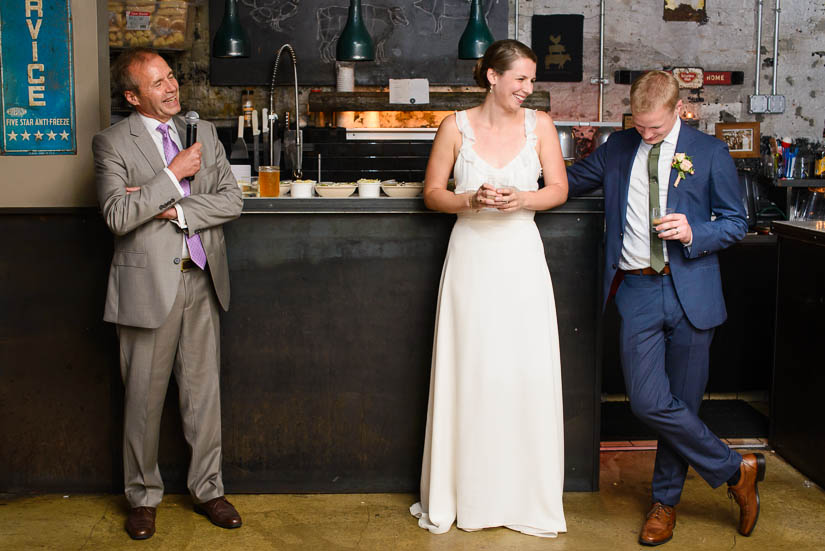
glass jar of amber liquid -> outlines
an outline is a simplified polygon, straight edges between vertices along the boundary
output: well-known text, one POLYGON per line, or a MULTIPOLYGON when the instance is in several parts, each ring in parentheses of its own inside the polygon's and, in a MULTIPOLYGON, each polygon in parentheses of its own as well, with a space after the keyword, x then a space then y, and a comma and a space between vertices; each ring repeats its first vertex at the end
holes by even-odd
POLYGON ((259 166, 258 179, 259 197, 278 197, 280 193, 280 171, 279 166, 259 166))

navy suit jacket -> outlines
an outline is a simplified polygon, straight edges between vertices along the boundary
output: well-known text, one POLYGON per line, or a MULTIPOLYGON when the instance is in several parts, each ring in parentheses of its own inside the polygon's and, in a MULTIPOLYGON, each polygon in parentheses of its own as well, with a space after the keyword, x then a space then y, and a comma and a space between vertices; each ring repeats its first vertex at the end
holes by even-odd
MULTIPOLYGON (((696 173, 687 175, 674 187, 678 171, 671 168, 667 202, 677 213, 685 214, 693 232, 693 243, 689 250, 677 240, 666 241, 672 280, 679 300, 690 322, 698 329, 709 329, 722 323, 727 317, 724 301, 717 252, 742 239, 747 231, 747 225, 741 191, 735 166, 725 143, 682 123, 675 152, 688 154, 692 159, 696 173)), ((608 141, 586 158, 567 168, 570 196, 580 195, 601 186, 604 190, 605 206, 605 263, 603 289, 605 306, 617 273, 623 240, 631 169, 641 138, 635 128, 611 134, 608 141)))

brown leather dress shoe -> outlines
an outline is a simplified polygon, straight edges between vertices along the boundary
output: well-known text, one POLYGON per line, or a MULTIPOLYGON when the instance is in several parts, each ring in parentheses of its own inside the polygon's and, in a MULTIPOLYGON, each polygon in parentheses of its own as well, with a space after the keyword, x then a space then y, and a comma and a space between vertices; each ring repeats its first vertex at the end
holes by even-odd
POLYGON ((156 508, 150 507, 135 507, 130 510, 125 525, 126 530, 132 539, 139 540, 147 539, 153 536, 155 532, 155 522, 156 508))
POLYGON ((220 527, 228 529, 238 528, 242 526, 242 521, 240 516, 236 509, 226 500, 225 496, 221 496, 203 503, 195 505, 195 511, 208 517, 212 523, 220 527))
POLYGON ((672 537, 676 519, 675 509, 659 502, 655 502, 648 513, 639 537, 639 543, 648 546, 656 546, 668 542, 672 537))
POLYGON ((765 459, 762 453, 744 454, 740 467, 740 479, 737 484, 728 488, 728 495, 735 499, 740 508, 740 520, 738 530, 743 536, 750 536, 758 520, 760 509, 760 499, 758 489, 758 482, 764 480, 766 467, 765 459))

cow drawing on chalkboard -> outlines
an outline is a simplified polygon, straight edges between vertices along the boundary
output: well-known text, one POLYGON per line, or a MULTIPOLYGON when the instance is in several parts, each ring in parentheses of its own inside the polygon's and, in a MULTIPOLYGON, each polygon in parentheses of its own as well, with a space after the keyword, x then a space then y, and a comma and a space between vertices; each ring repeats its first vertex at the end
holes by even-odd
MULTIPOLYGON (((470 12, 470 0, 414 0, 412 5, 434 19, 434 32, 441 32, 444 19, 462 20, 466 22, 470 12)), ((485 18, 488 18, 493 6, 499 2, 499 0, 485 0, 483 9, 485 18)))
POLYGON ((265 27, 268 27, 278 32, 285 32, 290 29, 284 29, 282 25, 283 22, 297 15, 299 0, 242 0, 243 4, 250 8, 250 15, 255 22, 265 27))
MULTIPOLYGON (((362 4, 362 12, 365 23, 375 45, 376 63, 380 64, 387 61, 384 47, 386 42, 391 36, 397 26, 408 26, 409 22, 403 8, 379 6, 370 4, 362 4)), ((317 32, 316 36, 319 43, 319 51, 322 63, 331 63, 335 61, 337 40, 346 23, 349 7, 345 6, 328 6, 317 9, 316 14, 317 32)))

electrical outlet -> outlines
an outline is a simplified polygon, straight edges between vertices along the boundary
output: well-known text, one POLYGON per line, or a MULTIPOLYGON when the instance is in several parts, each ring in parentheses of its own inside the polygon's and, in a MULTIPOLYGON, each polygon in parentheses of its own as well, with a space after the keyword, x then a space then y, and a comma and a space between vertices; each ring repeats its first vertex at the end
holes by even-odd
POLYGON ((769 113, 769 104, 767 95, 750 95, 749 98, 749 113, 756 114, 769 113))
POLYGON ((768 97, 768 112, 777 114, 786 112, 785 111, 786 104, 784 95, 772 95, 768 97))

